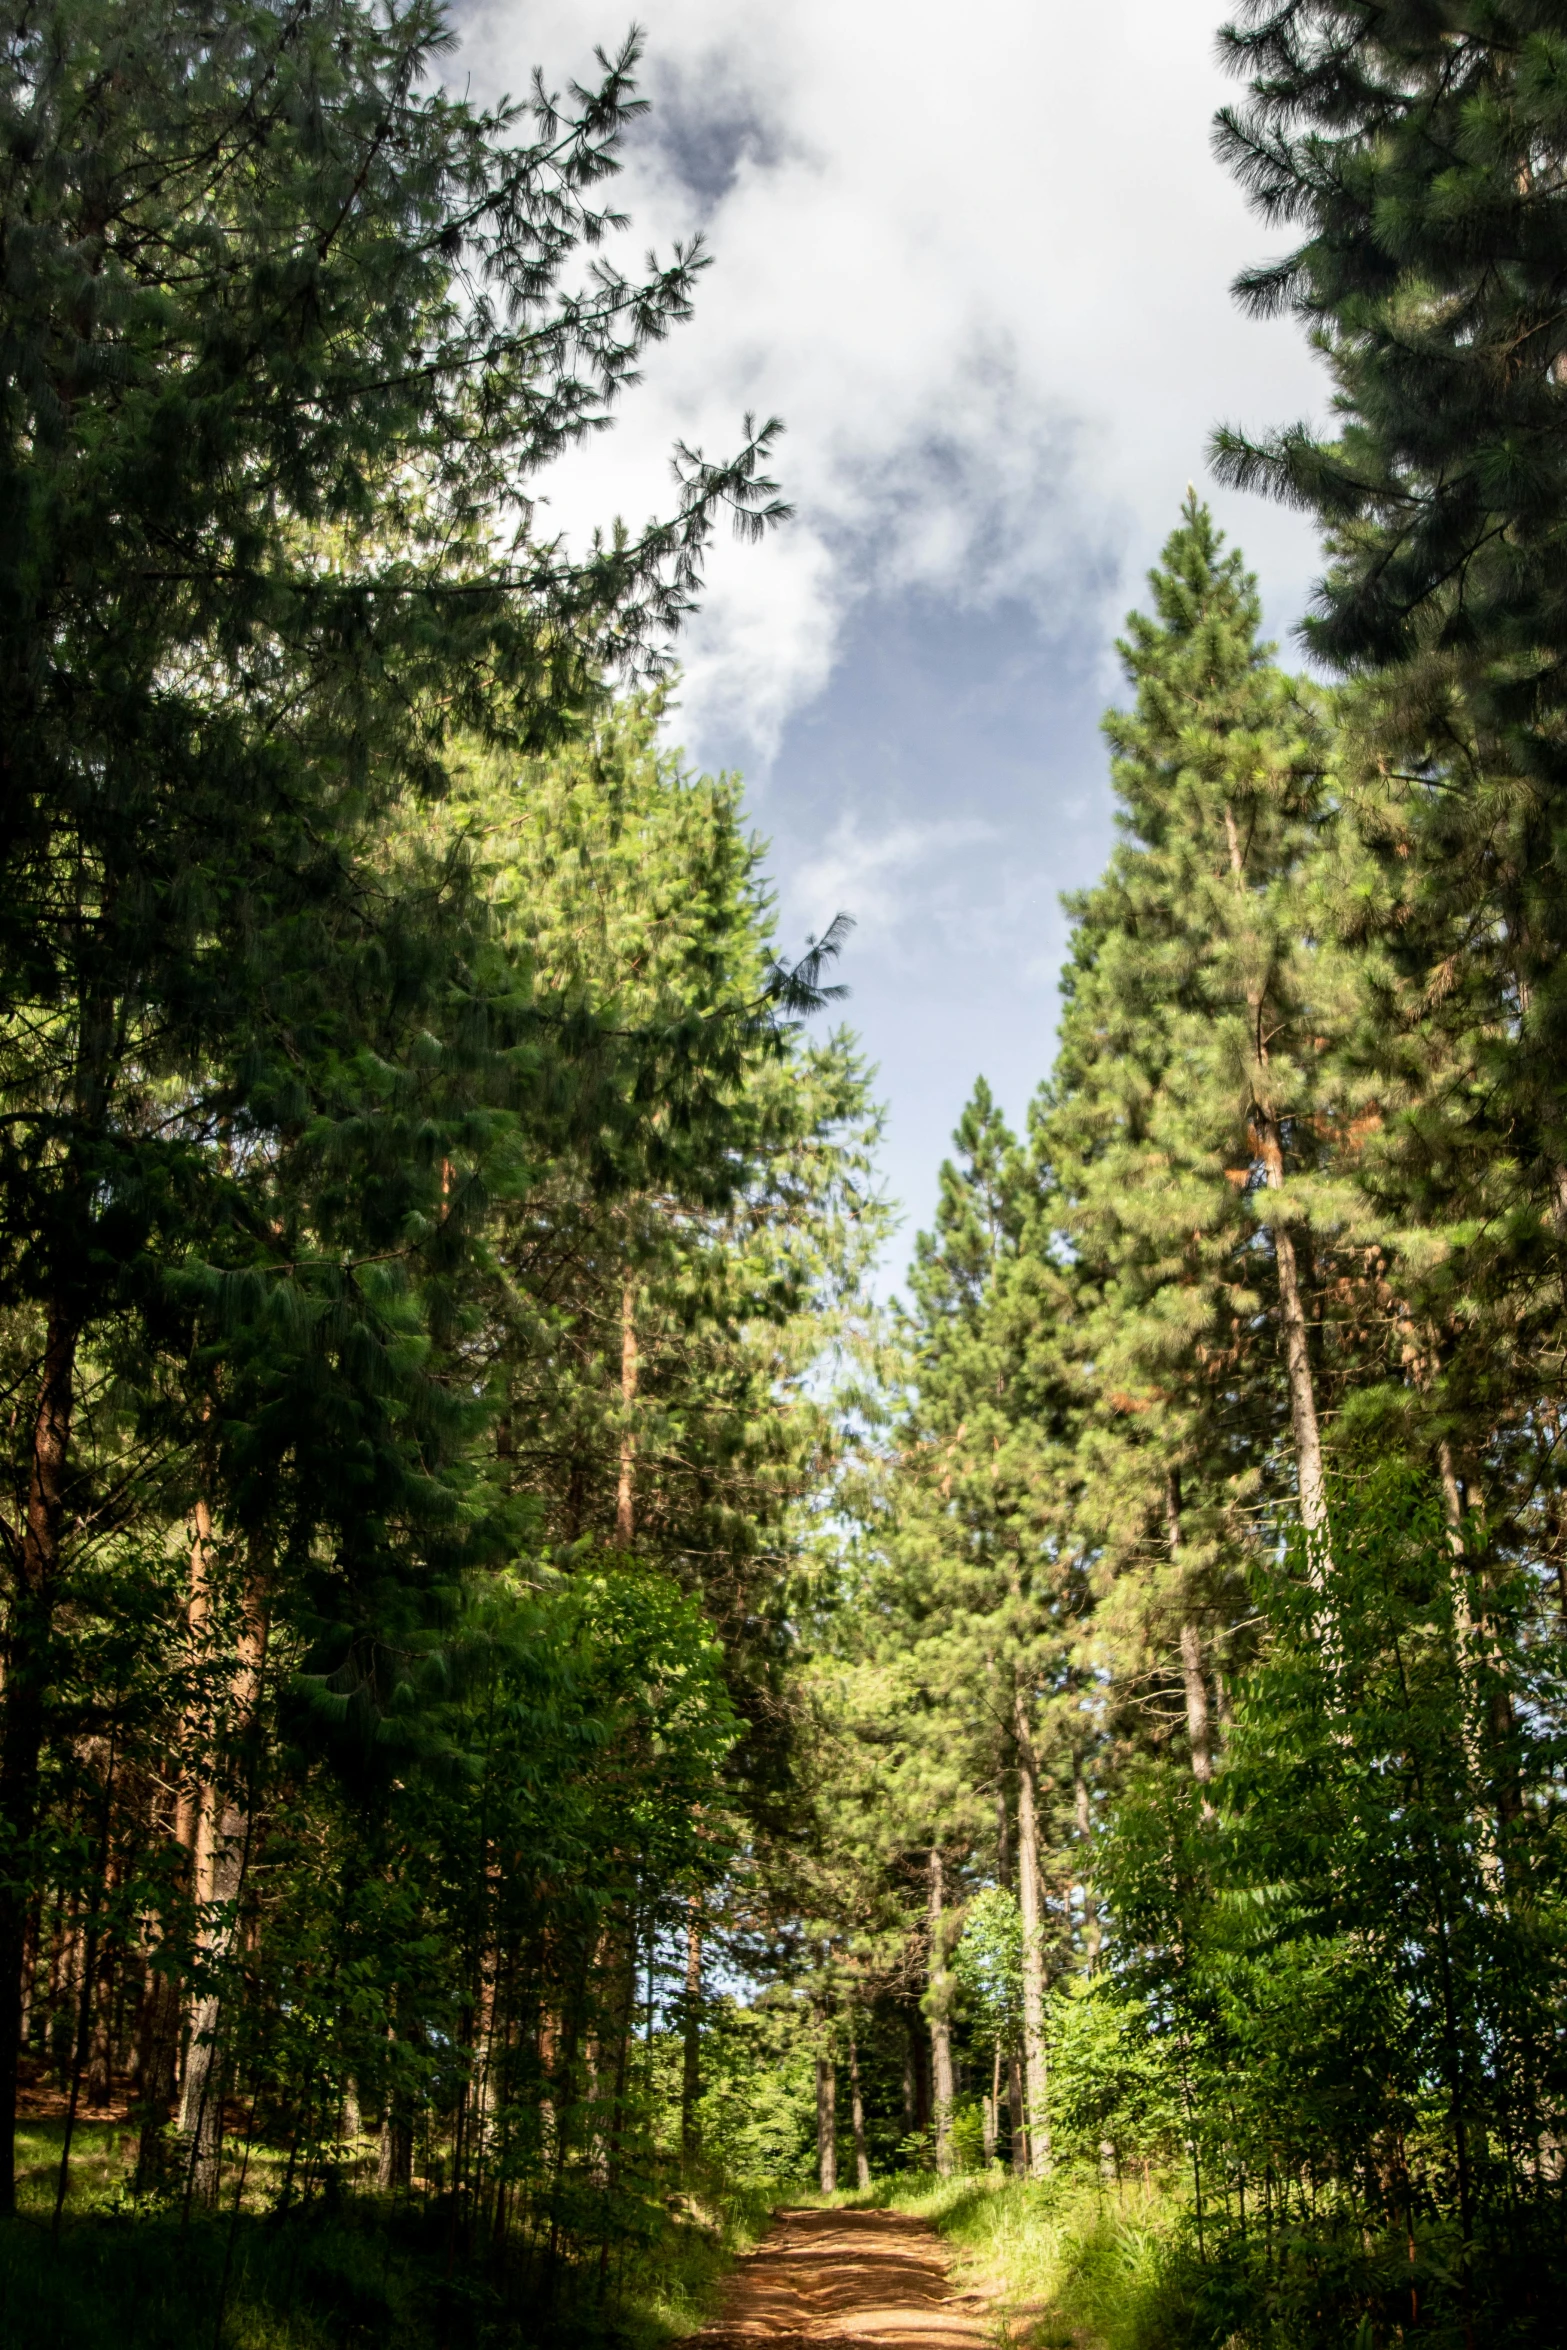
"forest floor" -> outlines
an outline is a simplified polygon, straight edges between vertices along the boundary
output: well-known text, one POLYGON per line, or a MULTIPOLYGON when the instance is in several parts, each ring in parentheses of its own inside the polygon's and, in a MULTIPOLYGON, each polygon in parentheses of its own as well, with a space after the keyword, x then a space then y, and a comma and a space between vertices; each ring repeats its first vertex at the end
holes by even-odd
POLYGON ((981 2294, 955 2286, 949 2276, 951 2257, 928 2224, 909 2214, 883 2210, 798 2208, 781 2210, 768 2237, 739 2260, 726 2286, 719 2313, 693 2340, 705 2350, 748 2350, 759 2344, 810 2344, 814 2350, 853 2344, 853 2350, 982 2350, 994 2340, 988 2305, 981 2294))

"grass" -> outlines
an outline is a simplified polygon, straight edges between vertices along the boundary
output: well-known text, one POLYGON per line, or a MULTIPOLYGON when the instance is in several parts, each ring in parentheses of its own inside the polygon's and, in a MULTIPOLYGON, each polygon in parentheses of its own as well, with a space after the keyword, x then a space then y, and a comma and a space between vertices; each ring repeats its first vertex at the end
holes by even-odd
POLYGON ((70 2200, 58 2238, 50 2230, 63 2126, 47 2120, 24 2131, 21 2216, 0 2228, 0 2343, 38 2342, 56 2350, 419 2350, 511 2350, 522 2343, 559 2345, 561 2350, 659 2350, 705 2321, 736 2253, 766 2231, 773 2199, 767 2188, 709 2182, 698 2192, 629 2198, 602 2278, 596 2251, 560 2276, 552 2310, 545 2305, 541 2258, 530 2273, 517 2262, 503 2285, 480 2251, 468 2258, 454 2242, 449 2204, 352 2192, 318 2193, 280 2214, 274 2166, 253 2164, 244 2212, 182 2219, 177 2195, 164 2205, 137 2204, 127 2193, 135 2143, 123 2124, 78 2124, 72 2146, 70 2200))
POLYGON ((679 2197, 680 2219, 647 2258, 631 2264, 621 2290, 617 2329, 641 2350, 659 2350, 659 2346, 697 2330, 714 2312, 723 2281, 737 2256, 767 2233, 779 2195, 770 2182, 712 2183, 701 2194, 679 2197))
MULTIPOLYGON (((135 2133, 127 2124, 77 2118, 73 2132, 70 2163, 69 2206, 95 2203, 116 2190, 135 2160, 135 2133)), ((56 2194, 64 2126, 60 2119, 22 2122, 16 2133, 19 2207, 25 2212, 52 2214, 56 2194)))
POLYGON ((1020 2181, 995 2173, 948 2178, 907 2175, 838 2202, 908 2211, 925 2219, 957 2248, 969 2283, 992 2298, 1002 2338, 1038 2350, 1397 2350, 1412 2323, 1429 2350, 1532 2350, 1561 2341, 1563 2267, 1557 2197, 1538 2212, 1515 2217, 1506 2233, 1476 2238, 1467 2268, 1452 2226, 1431 2225, 1415 2253, 1401 2228, 1368 2229, 1355 2210, 1274 2218, 1271 2241, 1254 2219, 1248 2234, 1210 2213, 1204 2244, 1193 2227, 1183 2181, 1165 2174, 1108 2187, 1089 2169, 1068 2167, 1046 2182, 1020 2181))
POLYGON ((991 2297, 1005 2338, 1030 2345, 1030 2350, 1150 2350, 1171 2337, 1167 2331, 1174 2251, 1185 2211, 1180 2196, 1159 2178, 1111 2187, 1074 2170, 1042 2182, 1014 2179, 998 2172, 941 2177, 910 2173, 887 2181, 866 2195, 840 2198, 848 2204, 906 2211, 925 2219, 959 2251, 969 2282, 991 2297))

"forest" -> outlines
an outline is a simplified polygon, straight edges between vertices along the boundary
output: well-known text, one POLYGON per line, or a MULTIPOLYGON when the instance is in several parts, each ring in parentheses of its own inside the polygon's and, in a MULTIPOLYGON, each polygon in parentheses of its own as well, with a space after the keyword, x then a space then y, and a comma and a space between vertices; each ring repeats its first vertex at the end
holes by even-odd
POLYGON ((977 1074, 901 1304, 878 1302, 890 1235, 876 1078, 841 1012, 853 907, 818 938, 787 940, 738 777, 696 773, 671 745, 673 666, 716 534, 787 528, 776 422, 746 418, 726 456, 680 448, 664 517, 570 548, 539 499, 549 466, 596 437, 703 292, 699 246, 620 271, 612 184, 638 96, 639 36, 600 54, 598 83, 486 108, 442 77, 457 36, 443 0, 5 0, 0 129, 0 1711, 0 2340, 242 2350, 668 2343, 709 2318, 723 2273, 779 2205, 829 2199, 918 2210, 991 2262, 1045 2350, 1314 2350, 1559 2342, 1567 2272, 1567 19, 1564 0, 1249 0, 1218 38, 1236 86, 1216 143, 1275 245, 1236 294, 1310 339, 1332 384, 1332 428, 1220 429, 1191 465, 1313 518, 1322 571, 1289 657, 1264 638, 1257 581, 1191 489, 1125 631, 1104 737, 1116 841, 1100 881, 1073 897, 1058 1029, 1021 1133, 977 1074))

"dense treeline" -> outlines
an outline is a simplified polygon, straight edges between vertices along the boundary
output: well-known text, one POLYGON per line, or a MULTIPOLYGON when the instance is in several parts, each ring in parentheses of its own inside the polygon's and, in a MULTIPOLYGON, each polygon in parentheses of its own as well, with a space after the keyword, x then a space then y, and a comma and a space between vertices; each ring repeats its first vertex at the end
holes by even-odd
MULTIPOLYGON (((607 687, 656 669, 722 514, 753 534, 782 511, 764 474, 765 432, 723 466, 683 452, 674 516, 571 558, 536 526, 531 487, 552 456, 600 427, 643 350, 689 310, 695 250, 629 283, 603 259, 604 191, 633 97, 634 43, 587 89, 484 112, 447 94, 435 71, 452 35, 438 7, 71 0, 6 14, 4 79, 3 822, 0 1331, 8 1452, 0 1899, 0 2209, 61 2213, 100 2116, 134 2141, 124 2190, 202 2239, 203 2213, 323 2205, 350 2179, 437 2224, 440 2248, 514 2296, 605 2290, 669 2183, 650 2171, 651 2035, 670 1938, 700 1989, 704 1898, 787 1781, 786 1601, 799 1503, 827 1474, 834 1437, 818 1365, 876 1233, 866 1080, 847 1038, 805 1039, 835 936, 786 969, 734 783, 690 776, 656 744, 660 698, 607 687)), ((685 2127, 701 2088, 690 2000, 685 2127)))
POLYGON ((1242 281, 1245 301, 1305 318, 1334 372, 1336 435, 1218 436, 1220 471, 1308 506, 1324 523, 1330 564, 1306 632, 1320 669, 1293 676, 1262 641, 1256 587, 1192 494, 1121 647, 1127 698, 1105 721, 1121 837, 1101 882, 1075 899, 1057 1058, 1019 1140, 978 1085, 917 1263, 883 1430, 844 1496, 859 1530, 816 1631, 823 2172, 837 2162, 825 2065, 864 2045, 866 2010, 906 2041, 933 2164, 946 2173, 989 2153, 1041 2181, 1079 2164, 1100 2180, 1185 2172, 1185 2235, 1154 2338, 1309 2341, 1489 2327, 1543 2340, 1561 2291, 1567 2070, 1561 1757, 1567 1594, 1563 1512, 1563 1165, 1559 617, 1567 193, 1561 165, 1567 26, 1562 10, 1259 4, 1224 39, 1252 97, 1220 122, 1220 144, 1268 220, 1297 226, 1298 250, 1242 281))
POLYGON ((449 27, 429 0, 67 0, 6 15, 2 145, 0 1383, 8 1407, 0 1814, 0 2312, 92 2340, 133 2302, 148 2340, 303 2339, 505 2340, 519 2324, 629 2323, 628 2273, 701 2262, 736 2180, 1010 2170, 1036 2219, 1074 2178, 1167 2196, 1166 2268, 1137 2341, 1261 2344, 1548 2336, 1564 2272, 1567 1103, 1563 1099, 1562 454, 1567 435, 1567 9, 1261 0, 1222 38, 1250 97, 1220 122, 1220 149, 1297 250, 1242 282, 1248 303, 1301 316, 1334 373, 1335 434, 1219 435, 1216 466, 1319 517, 1328 561, 1298 675, 1262 639, 1257 587, 1193 491, 1121 645, 1127 692, 1105 723, 1120 836, 1101 881, 1075 899, 1056 1058, 1019 1137, 978 1083, 900 1314, 878 1329, 862 1286, 885 1236, 868 1076, 847 1033, 813 1030, 842 928, 787 964, 735 781, 691 775, 665 748, 661 668, 716 524, 781 520, 762 430, 723 465, 682 451, 674 516, 571 557, 538 529, 541 470, 594 430, 695 289, 694 248, 629 283, 603 257, 636 45, 591 89, 482 112, 439 83, 449 27), (51 2268, 28 2221, 73 2225, 80 2261, 51 2268))

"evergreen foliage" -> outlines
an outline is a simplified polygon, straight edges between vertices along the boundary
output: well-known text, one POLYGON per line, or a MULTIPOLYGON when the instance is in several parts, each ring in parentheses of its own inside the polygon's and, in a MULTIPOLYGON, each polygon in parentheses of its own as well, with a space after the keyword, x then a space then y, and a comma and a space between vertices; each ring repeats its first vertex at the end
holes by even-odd
POLYGON ((1191 490, 1120 647, 1127 693, 1104 722, 1119 835, 1101 881, 1074 897, 1056 1056, 1019 1134, 977 1081, 901 1306, 881 1316, 867 1282, 886 1236, 870 1076, 848 1031, 818 1028, 846 918, 788 963, 736 778, 693 775, 665 745, 667 651, 722 513, 752 536, 782 515, 758 431, 723 465, 680 451, 673 514, 573 554, 538 529, 541 469, 596 431, 697 286, 695 246, 629 282, 603 259, 619 138, 637 112, 635 36, 589 89, 479 109, 438 79, 453 33, 436 0, 53 0, 6 17, 0 104, 0 1391, 8 1401, 0 1768, 0 2326, 67 2339, 455 2343, 682 2330, 774 2187, 915 2195, 1115 2350, 1553 2341, 1567 2188, 1563 1028, 1562 207, 1567 18, 1556 5, 1257 0, 1222 40, 1251 89, 1219 140, 1264 215, 1303 234, 1242 296, 1303 318, 1334 373, 1334 434, 1221 435, 1220 468, 1311 508, 1329 535, 1305 679, 1263 642, 1257 585, 1191 490))

